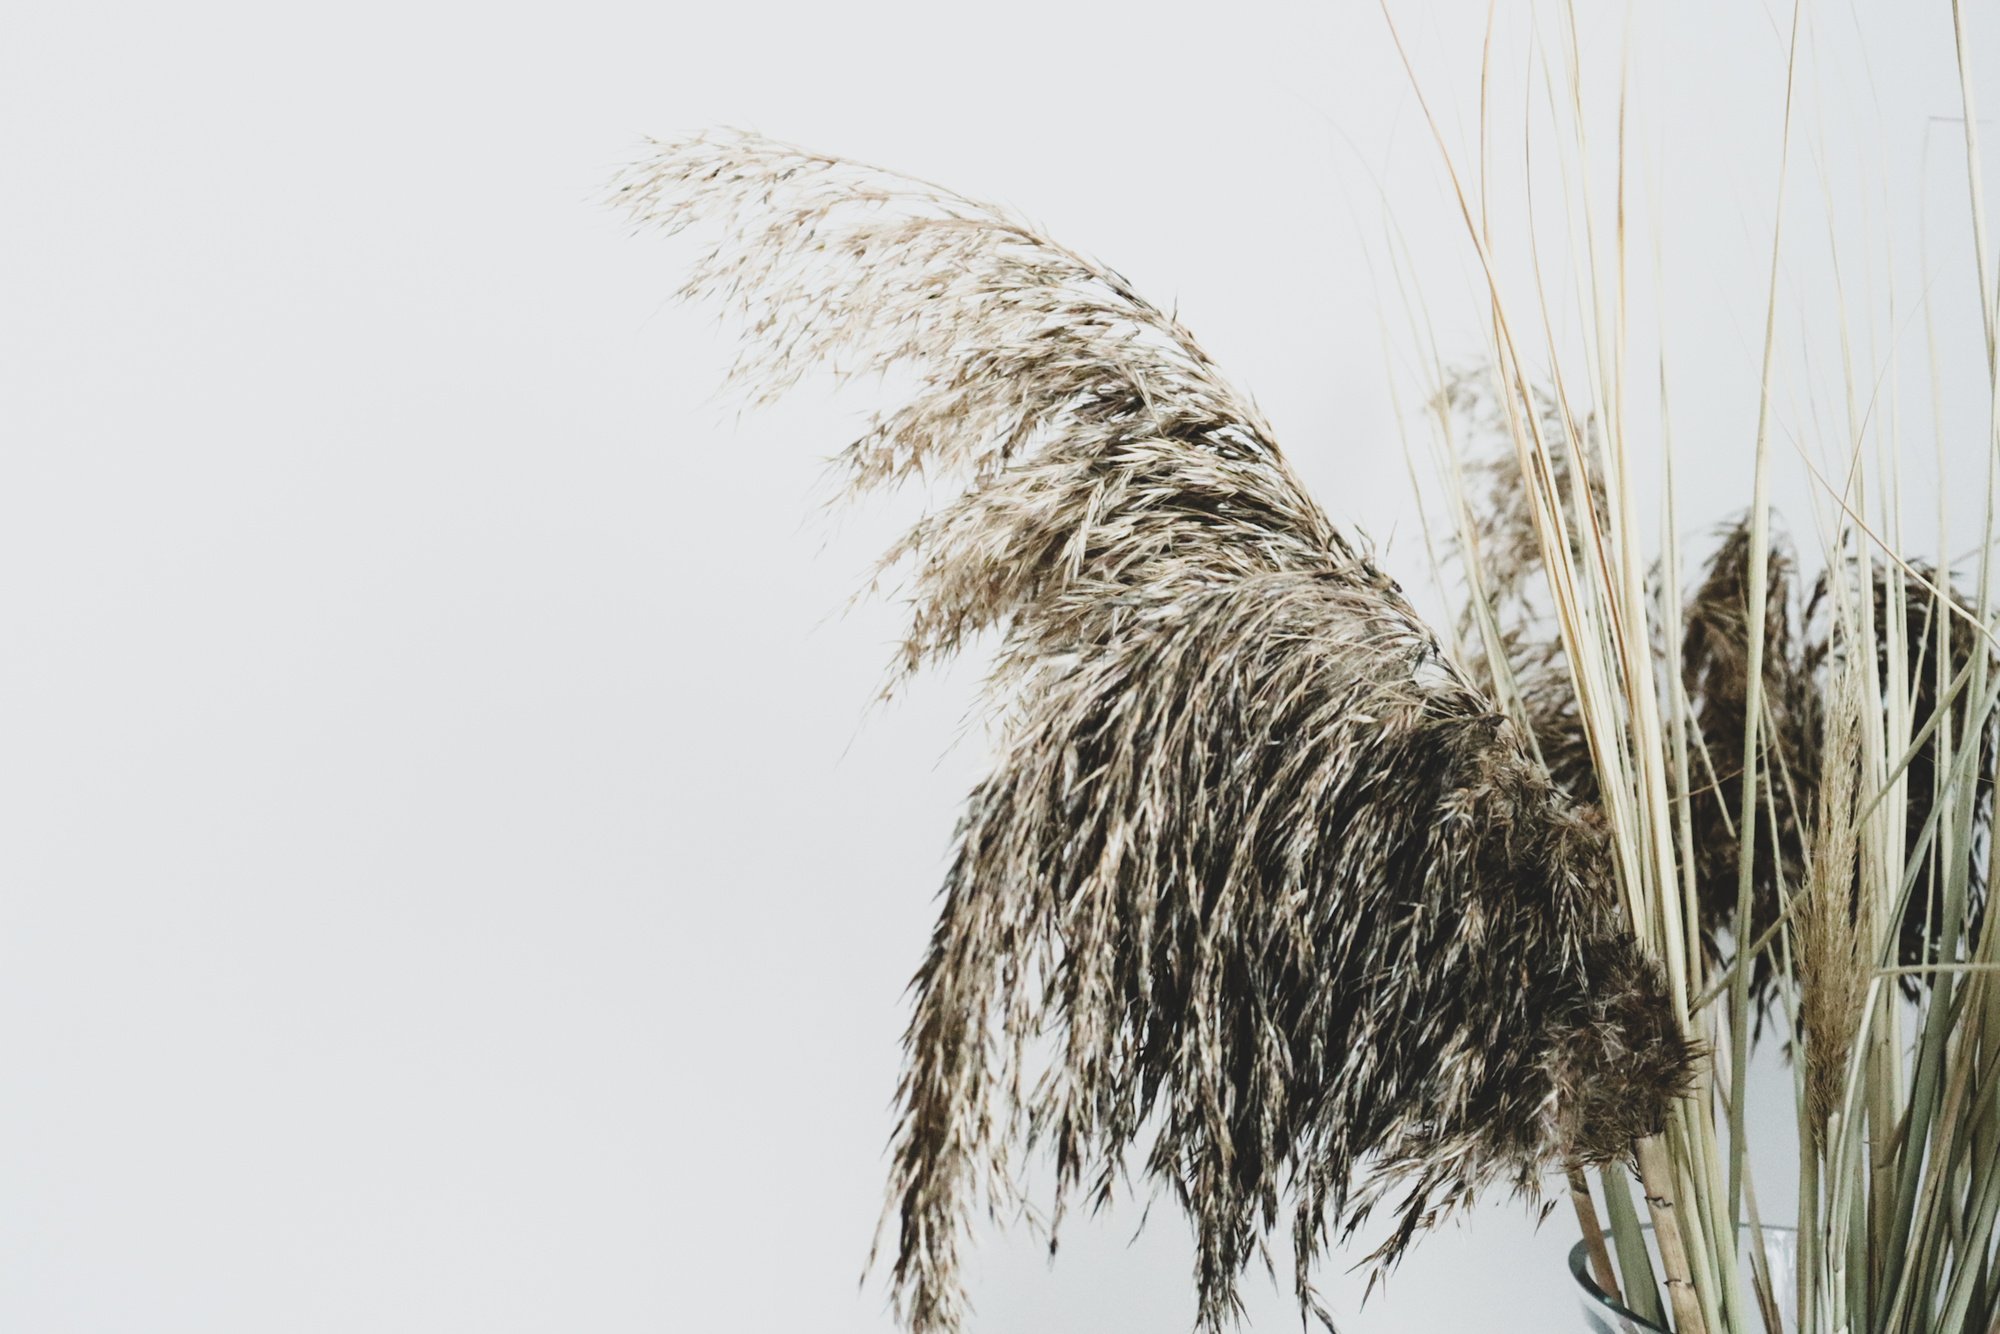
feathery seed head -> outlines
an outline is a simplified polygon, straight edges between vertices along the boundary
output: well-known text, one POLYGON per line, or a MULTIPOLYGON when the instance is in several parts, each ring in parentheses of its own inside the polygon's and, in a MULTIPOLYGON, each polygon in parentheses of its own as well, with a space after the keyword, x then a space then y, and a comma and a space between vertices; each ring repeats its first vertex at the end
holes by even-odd
POLYGON ((1229 386, 1186 329, 1105 269, 998 209, 929 185, 740 134, 666 142, 622 177, 617 197, 635 219, 677 231, 701 219, 719 227, 686 290, 733 305, 750 335, 736 376, 761 400, 818 364, 911 374, 914 393, 849 445, 840 462, 856 492, 895 484, 917 472, 961 480, 964 493, 919 522, 884 559, 907 574, 912 613, 899 673, 951 655, 982 630, 1000 636, 988 690, 998 727, 993 769, 968 798, 932 939, 915 979, 891 1175, 896 1300, 913 1331, 953 1331, 965 1316, 956 1259, 971 1209, 1012 1190, 1011 1153, 1030 1144, 1052 1151, 1060 1193, 1105 1198, 1133 1153, 1195 1224, 1200 1321, 1218 1327, 1237 1310, 1236 1284, 1284 1210, 1292 1215, 1305 1303, 1312 1259, 1393 1193, 1397 1223, 1376 1257, 1391 1262, 1416 1233, 1496 1180, 1526 1187, 1559 1159, 1613 1157, 1660 1123, 1691 1061, 1659 972, 1620 923, 1603 824, 1554 785, 1485 694, 1445 657, 1397 588, 1306 496, 1253 405, 1229 386), (1053 1044, 1048 1072, 1031 1080, 1028 1052, 1053 1044))

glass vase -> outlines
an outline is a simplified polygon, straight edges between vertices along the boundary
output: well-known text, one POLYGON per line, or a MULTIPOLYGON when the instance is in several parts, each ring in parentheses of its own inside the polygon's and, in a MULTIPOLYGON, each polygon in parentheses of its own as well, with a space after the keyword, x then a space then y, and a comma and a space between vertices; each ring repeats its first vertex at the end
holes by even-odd
MULTIPOLYGON (((1578 1292, 1584 1330, 1591 1334, 1667 1334, 1669 1325, 1648 1320, 1610 1299, 1590 1273, 1585 1243, 1580 1241, 1569 1251, 1568 1266, 1578 1292)), ((1762 1228, 1766 1267, 1774 1290, 1771 1295, 1782 1323, 1782 1334, 1796 1334, 1796 1273, 1797 1235, 1794 1228, 1767 1226, 1762 1228)), ((1753 1235, 1747 1226, 1742 1231, 1741 1271, 1747 1288, 1751 1286, 1754 1271, 1749 1252, 1753 1235)), ((1646 1226, 1645 1233, 1655 1273, 1659 1272, 1658 1254, 1652 1243, 1652 1229, 1646 1226)), ((1762 1322, 1755 1323, 1743 1334, 1766 1334, 1762 1322)))

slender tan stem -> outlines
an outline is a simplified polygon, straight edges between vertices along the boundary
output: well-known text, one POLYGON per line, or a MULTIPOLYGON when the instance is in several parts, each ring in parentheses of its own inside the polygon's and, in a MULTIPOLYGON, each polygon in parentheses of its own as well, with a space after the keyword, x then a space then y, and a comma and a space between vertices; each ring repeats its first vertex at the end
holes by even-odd
POLYGON ((1774 1279, 1769 1269, 1768 1254, 1754 1187, 1754 1178, 1746 1167, 1743 1181, 1745 1205, 1752 1244, 1750 1249, 1753 1272, 1753 1291, 1767 1334, 1783 1334, 1783 1323, 1776 1303, 1774 1279))
POLYGON ((1624 1298, 1618 1283, 1603 1230, 1597 1214, 1586 1176, 1580 1166, 1570 1165, 1566 1173, 1573 1205, 1576 1212, 1593 1275, 1600 1288, 1615 1304, 1624 1305, 1624 1298))
POLYGON ((1688 1253, 1677 1212, 1674 1169, 1663 1136, 1655 1134, 1638 1140, 1635 1144, 1639 1173, 1659 1248, 1676 1334, 1708 1334, 1708 1328, 1693 1282, 1688 1253))

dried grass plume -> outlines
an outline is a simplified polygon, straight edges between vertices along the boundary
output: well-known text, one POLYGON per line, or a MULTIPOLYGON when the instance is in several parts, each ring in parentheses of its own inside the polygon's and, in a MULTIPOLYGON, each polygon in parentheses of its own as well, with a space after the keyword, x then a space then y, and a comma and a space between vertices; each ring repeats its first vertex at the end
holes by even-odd
POLYGON ((758 400, 783 392, 811 367, 898 374, 914 386, 839 457, 853 492, 891 487, 917 474, 957 480, 963 493, 917 523, 884 559, 906 577, 911 616, 897 670, 915 672, 990 630, 999 644, 988 687, 996 729, 993 769, 968 797, 932 940, 916 975, 891 1173, 894 1297, 911 1330, 954 1331, 966 1315, 957 1262, 975 1208, 1009 1201, 1022 1148, 1051 1150, 1062 1196, 1104 1197, 1131 1170, 1172 1194, 1195 1226, 1200 1321, 1213 1329, 1237 1311, 1237 1280, 1284 1217, 1294 1230, 1302 1302, 1314 1257, 1388 1199, 1396 1217, 1377 1257, 1392 1260, 1419 1230, 1495 1181, 1531 1187, 1548 1166, 1625 1155, 1683 1087, 1691 1058, 1658 969, 1621 925, 1603 822, 1554 784, 1486 694, 1446 657, 1390 578, 1307 497, 1252 402, 1231 387, 1186 329, 1116 274, 1000 209, 920 181, 743 134, 661 142, 617 182, 617 201, 637 223, 709 230, 685 293, 732 307, 747 337, 735 375, 758 400))

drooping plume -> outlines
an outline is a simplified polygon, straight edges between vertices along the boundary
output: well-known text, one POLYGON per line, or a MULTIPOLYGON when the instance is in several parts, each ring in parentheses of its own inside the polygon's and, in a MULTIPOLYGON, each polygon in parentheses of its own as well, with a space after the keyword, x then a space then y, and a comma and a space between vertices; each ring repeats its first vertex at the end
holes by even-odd
POLYGON ((1238 1278, 1286 1213, 1296 1235, 1302 1301, 1312 1259, 1393 1192, 1396 1223, 1378 1255, 1392 1260, 1417 1231, 1494 1181, 1526 1185, 1557 1159, 1608 1159, 1659 1126, 1690 1059, 1658 970, 1620 925, 1603 822, 1554 786, 1515 728, 1443 653, 1390 579, 1309 500, 1252 403, 1229 386, 1188 332, 1119 277, 998 208, 913 180, 741 134, 664 142, 618 182, 631 217, 674 230, 706 221, 721 238, 696 261, 686 294, 729 302, 744 319, 749 347, 736 372, 757 398, 779 393, 814 365, 905 376, 915 387, 844 450, 839 464, 857 493, 922 474, 959 479, 964 493, 920 521, 884 560, 905 574, 912 614, 898 667, 911 672, 991 630, 1000 645, 988 688, 996 724, 994 769, 968 798, 930 947, 916 975, 891 1179, 897 1303, 914 1331, 954 1330, 963 1316, 957 1257, 972 1210, 1011 1189, 1014 1150, 1047 1145, 1064 1193, 1106 1194, 1131 1164, 1178 1199, 1195 1227, 1200 1319, 1213 1328, 1235 1311, 1238 1278))
MULTIPOLYGON (((1877 565, 1872 583, 1875 616, 1878 626, 1901 614, 1902 634, 1877 636, 1877 678, 1886 694, 1895 680, 1904 683, 1912 734, 1932 729, 1929 739, 1917 746, 1904 777, 1907 860, 1920 864, 1898 933, 1898 958, 1906 966, 1930 965, 1951 957, 1943 942, 1958 941, 1970 952, 1984 925, 1991 868, 1990 851, 1998 717, 1971 718, 1976 704, 1963 681, 1953 681, 1976 657, 1985 656, 1989 674, 2000 666, 1975 626, 1974 601, 1955 583, 1951 571, 1920 562, 1907 570, 1877 565), (1956 920, 1950 920, 1947 889, 1937 857, 1922 855, 1924 831, 1932 825, 1938 784, 1954 757, 1976 743, 1978 750, 1968 831, 1975 848, 1966 860, 1965 897, 1956 920), (1906 659, 1894 671, 1888 657, 1892 644, 1901 644, 1906 659), (1947 707, 1944 702, 1953 683, 1959 687, 1947 707)), ((1905 979, 1910 992, 1925 980, 1919 975, 1905 979)))
MULTIPOLYGON (((1915 565, 1911 573, 1878 564, 1870 582, 1877 626, 1900 614, 1905 623, 1899 633, 1874 635, 1877 707, 1887 706, 1896 690, 1912 735, 1931 733, 1913 752, 1904 779, 1903 817, 1913 884, 1900 921, 1891 924, 1899 963, 1915 966, 1939 962, 1942 941, 1976 941, 1984 917, 1986 858, 1971 857, 1965 900, 1952 915, 1921 840, 1930 820, 1940 756, 1977 736, 1977 798, 1969 823, 1970 836, 1983 845, 1991 825, 1995 738, 1992 717, 1970 726, 1971 702, 1961 688, 1946 719, 1940 719, 1940 664, 1949 675, 1987 651, 1965 615, 1946 610, 1945 597, 1963 614, 1971 607, 1945 571, 1915 565), (1888 656, 1899 647, 1905 660, 1892 666, 1888 656)), ((1773 546, 1768 569, 1765 663, 1766 743, 1763 762, 1771 776, 1760 807, 1750 927, 1752 938, 1763 938, 1790 896, 1815 878, 1810 832, 1817 805, 1843 800, 1837 788, 1851 779, 1834 754, 1833 700, 1853 688, 1843 633, 1828 607, 1830 573, 1820 574, 1802 608, 1795 603, 1796 561, 1784 544, 1773 546)), ((1747 693, 1747 528, 1740 520, 1727 526, 1689 603, 1682 659, 1700 743, 1715 759, 1724 781, 1697 786, 1691 794, 1700 902, 1710 934, 1734 928, 1740 759, 1747 693)), ((1768 1004, 1776 964, 1768 953, 1758 960, 1752 976, 1760 1004, 1768 1004)), ((1902 979, 1910 995, 1926 984, 1922 974, 1902 979)))
MULTIPOLYGON (((1533 750, 1558 785, 1580 802, 1599 801, 1596 770, 1582 722, 1575 685, 1544 570, 1541 541, 1531 499, 1513 445, 1504 405, 1496 402, 1491 373, 1464 371, 1450 378, 1436 406, 1453 420, 1450 429, 1459 442, 1458 479, 1466 510, 1445 554, 1460 595, 1459 640, 1484 651, 1467 653, 1474 684, 1507 705, 1529 733, 1533 750)), ((1516 412, 1535 412, 1548 450, 1554 490, 1565 504, 1573 557, 1579 564, 1588 558, 1580 543, 1588 527, 1578 506, 1588 501, 1599 529, 1608 525, 1608 503, 1593 422, 1566 421, 1561 405, 1538 394, 1516 412)))
MULTIPOLYGON (((1944 940, 1975 942, 1984 920, 1997 719, 1971 726, 1963 682, 1944 726, 1936 726, 1944 680, 1985 649, 1971 623, 1971 605, 1946 572, 1919 563, 1908 572, 1879 562, 1871 574, 1875 623, 1902 617, 1900 632, 1874 635, 1878 693, 1907 716, 1911 733, 1933 733, 1911 756, 1904 782, 1907 853, 1917 870, 1897 932, 1897 959, 1912 966, 1939 962, 1944 940), (1968 828, 1979 847, 1955 916, 1933 869, 1920 854, 1942 753, 1979 737, 1977 801, 1968 828)), ((1581 803, 1597 801, 1597 780, 1547 587, 1536 526, 1504 416, 1493 402, 1488 374, 1464 373, 1450 379, 1440 406, 1451 415, 1465 510, 1441 572, 1460 598, 1460 639, 1488 650, 1469 662, 1474 684, 1508 702, 1529 731, 1537 754, 1564 790, 1581 803)), ((1850 777, 1828 771, 1829 696, 1844 688, 1842 635, 1830 611, 1829 574, 1824 571, 1801 597, 1797 559, 1783 535, 1774 535, 1765 570, 1763 763, 1748 937, 1763 940, 1789 900, 1815 876, 1811 829, 1818 804, 1842 795, 1823 788, 1850 777)), ((1662 678, 1677 668, 1687 704, 1692 873, 1703 934, 1718 964, 1736 949, 1742 749, 1748 694, 1749 529, 1747 516, 1723 524, 1684 601, 1675 664, 1664 662, 1665 644, 1654 644, 1662 678)), ((1556 403, 1537 399, 1557 489, 1574 511, 1586 495, 1603 520, 1603 481, 1591 422, 1566 423, 1556 403)), ((1752 963, 1752 996, 1760 1025, 1777 996, 1775 956, 1767 950, 1752 963)), ((1902 980, 1911 995, 1926 983, 1917 975, 1902 980)), ((1835 906, 1820 902, 1821 926, 1835 906)), ((1859 929, 1845 904, 1849 934, 1859 929)), ((1584 526, 1573 511, 1572 535, 1584 526)))
MULTIPOLYGON (((1752 546, 1747 517, 1727 524, 1686 604, 1679 661, 1691 707, 1692 744, 1700 765, 1689 792, 1697 895, 1708 936, 1736 931, 1739 896, 1742 759, 1749 693, 1749 558, 1752 546)), ((1786 897, 1804 888, 1807 859, 1805 834, 1820 786, 1825 715, 1822 696, 1827 641, 1802 633, 1795 597, 1797 565, 1788 543, 1774 536, 1767 558, 1762 660, 1764 716, 1761 731, 1763 772, 1753 850, 1750 937, 1755 940, 1774 921, 1786 897)), ((1773 999, 1774 959, 1768 952, 1754 961, 1752 988, 1761 1017, 1773 999)))

